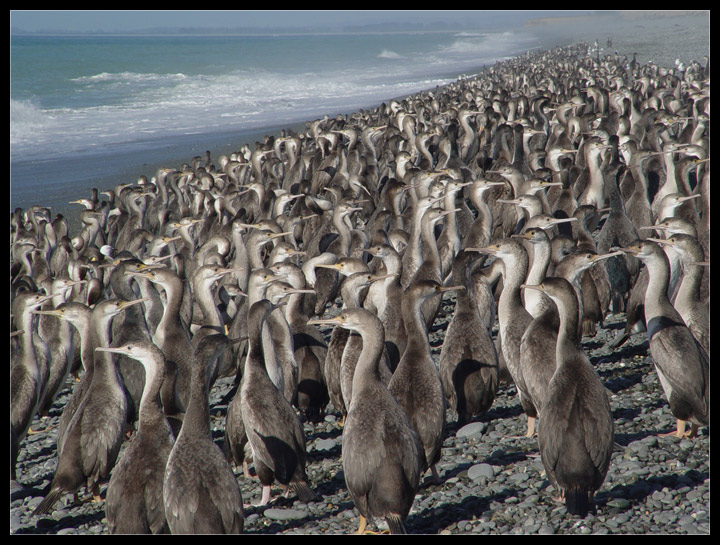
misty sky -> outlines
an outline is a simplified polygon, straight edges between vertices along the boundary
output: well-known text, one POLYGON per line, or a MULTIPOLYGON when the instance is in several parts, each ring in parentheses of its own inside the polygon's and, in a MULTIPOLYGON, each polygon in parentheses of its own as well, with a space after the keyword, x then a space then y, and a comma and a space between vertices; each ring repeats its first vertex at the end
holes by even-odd
POLYGON ((11 28, 34 32, 46 30, 59 30, 64 32, 83 31, 118 32, 157 28, 175 28, 179 27, 208 28, 218 27, 225 28, 242 27, 265 28, 283 28, 373 24, 400 21, 412 23, 431 23, 437 21, 452 23, 486 23, 491 19, 521 23, 526 19, 551 15, 562 15, 568 12, 517 11, 468 11, 456 10, 434 11, 390 11, 378 10, 356 11, 189 11, 180 10, 162 11, 37 11, 12 10, 11 15, 11 28))

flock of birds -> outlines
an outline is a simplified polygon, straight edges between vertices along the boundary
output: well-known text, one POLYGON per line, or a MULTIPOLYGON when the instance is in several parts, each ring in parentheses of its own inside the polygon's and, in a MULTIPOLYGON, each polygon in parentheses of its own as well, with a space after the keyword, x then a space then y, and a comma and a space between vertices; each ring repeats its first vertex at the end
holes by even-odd
POLYGON ((100 496, 100 485, 109 480, 104 501, 110 533, 231 533, 243 531, 243 498, 232 465, 262 483, 261 505, 270 502, 273 482, 307 502, 317 496, 308 484, 303 421, 318 421, 329 405, 342 414, 342 462, 347 489, 361 517, 359 531, 365 531, 368 519, 385 518, 392 533, 401 533, 421 481, 427 472, 436 480, 448 406, 463 425, 490 409, 500 383, 513 383, 528 421, 527 437, 536 436, 547 476, 571 514, 586 516, 607 473, 614 444, 608 393, 580 345, 582 335, 593 335, 608 312, 626 312, 628 326, 613 342, 619 346, 629 334, 646 329, 651 357, 678 425, 673 434, 691 437, 709 423, 709 66, 697 62, 669 70, 614 54, 602 57, 583 44, 525 55, 493 66, 480 75, 354 114, 310 121, 304 133, 287 132, 213 161, 209 152, 188 164, 81 199, 81 231, 72 236, 66 219, 39 205, 11 213, 11 484, 16 478, 17 453, 34 417, 46 414, 71 374, 78 378, 58 425, 56 473, 35 513, 47 513, 67 494, 100 496), (218 376, 236 378, 228 402, 223 449, 211 439, 208 394, 218 376), (431 356, 428 336, 444 292, 452 292, 456 301, 437 363, 431 356))

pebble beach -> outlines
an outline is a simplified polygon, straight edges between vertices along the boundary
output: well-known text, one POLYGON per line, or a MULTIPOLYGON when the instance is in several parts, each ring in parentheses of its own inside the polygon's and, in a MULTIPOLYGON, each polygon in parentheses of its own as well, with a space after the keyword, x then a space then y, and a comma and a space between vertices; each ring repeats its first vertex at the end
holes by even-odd
MULTIPOLYGON (((582 346, 608 392, 615 428, 615 445, 608 473, 601 488, 595 493, 593 511, 584 518, 570 516, 546 477, 535 437, 525 437, 527 421, 514 385, 501 382, 491 409, 459 427, 456 413, 448 408, 441 458, 437 466, 440 482, 434 483, 427 472, 406 522, 407 533, 432 535, 617 534, 621 535, 710 534, 710 427, 701 427, 697 437, 683 438, 662 435, 675 429, 676 424, 651 357, 646 332, 635 333, 619 348, 611 348, 612 341, 625 329, 625 313, 609 313, 593 337, 582 337, 582 346)), ((246 476, 241 467, 233 467, 245 504, 244 534, 304 535, 351 534, 357 529, 359 514, 346 488, 341 457, 342 435, 341 412, 329 404, 320 422, 303 422, 307 446, 307 476, 319 499, 305 504, 294 496, 285 497, 279 486, 274 487, 269 505, 256 506, 262 495, 259 480, 246 476)), ((63 410, 77 381, 70 375, 47 416, 35 416, 19 451, 16 482, 11 481, 9 526, 11 534, 99 535, 109 533, 103 500, 74 503, 68 494, 46 515, 32 515, 53 477, 57 463, 56 428, 63 410)), ((225 423, 233 377, 218 378, 210 393, 210 410, 213 439, 222 449, 225 423)), ((446 295, 429 334, 433 360, 438 365, 445 332, 455 309, 454 295, 446 295)), ((71 225, 78 225, 79 210, 69 208, 66 212, 71 225)), ((343 302, 339 297, 326 312, 326 318, 338 312, 343 302)), ((383 520, 373 520, 369 529, 381 532, 388 528, 383 520)), ((494 342, 498 335, 497 322, 491 332, 494 342)), ((327 342, 331 329, 321 329, 327 342)), ((105 497, 107 481, 101 487, 101 497, 105 497)), ((167 164, 166 168, 181 168, 181 164, 167 164)))
MULTIPOLYGON (((650 357, 645 333, 634 335, 621 349, 613 351, 606 346, 624 325, 624 315, 611 315, 594 338, 584 337, 583 346, 607 388, 613 393, 610 402, 615 422, 615 448, 607 478, 595 497, 597 510, 583 519, 567 517, 564 505, 554 500, 555 492, 545 479, 536 439, 525 438, 526 421, 513 386, 501 386, 490 412, 459 429, 452 411, 447 412, 447 432, 438 469, 443 484, 421 486, 406 524, 410 534, 479 534, 496 535, 519 534, 710 534, 710 439, 707 427, 694 440, 657 436, 674 428, 674 422, 650 357)), ((305 423, 310 484, 321 499, 307 504, 282 496, 280 488, 273 489, 273 501, 266 507, 250 506, 260 499, 261 486, 257 480, 244 477, 241 468, 235 468, 245 504, 245 532, 249 534, 348 534, 357 530, 358 517, 345 486, 340 457, 342 438, 341 415, 330 407, 323 423, 305 423)), ((10 531, 14 534, 107 534, 103 503, 58 504, 50 515, 36 516, 31 514, 42 498, 40 491, 50 482, 56 465, 55 430, 59 415, 73 385, 68 384, 48 417, 33 421, 34 433, 24 440, 17 470, 26 489, 10 492, 10 531)), ((215 441, 221 445, 227 405, 220 402, 232 386, 232 379, 221 379, 211 393, 211 417, 215 441)), ((444 330, 454 306, 452 298, 445 299, 430 337, 434 358, 438 359, 444 330)))

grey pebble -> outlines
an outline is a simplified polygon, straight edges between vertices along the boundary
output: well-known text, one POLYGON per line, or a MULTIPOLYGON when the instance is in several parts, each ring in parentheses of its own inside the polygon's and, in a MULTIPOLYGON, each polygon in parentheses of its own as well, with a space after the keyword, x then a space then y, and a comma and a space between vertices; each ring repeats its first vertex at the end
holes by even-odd
POLYGON ((274 520, 282 521, 303 519, 308 516, 308 512, 303 510, 295 509, 267 508, 263 513, 265 517, 274 520))
POLYGON ((483 422, 475 422, 466 425, 459 429, 456 433, 456 437, 458 438, 471 437, 469 436, 481 435, 487 428, 487 424, 483 422))
POLYGON ((482 463, 473 465, 468 471, 468 478, 474 481, 482 477, 489 479, 494 476, 494 471, 492 465, 486 463, 482 463))
POLYGON ((328 451, 334 449, 338 444, 337 440, 331 439, 321 439, 316 441, 314 447, 316 450, 323 451, 328 451))

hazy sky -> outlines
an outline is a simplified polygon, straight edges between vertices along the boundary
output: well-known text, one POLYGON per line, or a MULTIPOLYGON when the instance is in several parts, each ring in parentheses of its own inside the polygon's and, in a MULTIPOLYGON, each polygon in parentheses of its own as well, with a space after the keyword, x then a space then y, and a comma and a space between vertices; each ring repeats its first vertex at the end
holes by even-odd
POLYGON ((545 16, 549 13, 563 14, 567 12, 522 12, 445 10, 441 11, 389 11, 379 10, 357 11, 214 11, 186 11, 182 10, 160 11, 41 11, 12 10, 11 15, 11 27, 33 32, 45 30, 120 32, 165 27, 169 28, 184 27, 203 28, 218 27, 225 28, 240 27, 269 28, 329 25, 347 25, 402 21, 416 23, 442 21, 452 23, 486 21, 490 18, 511 19, 521 23, 524 19, 545 16))

